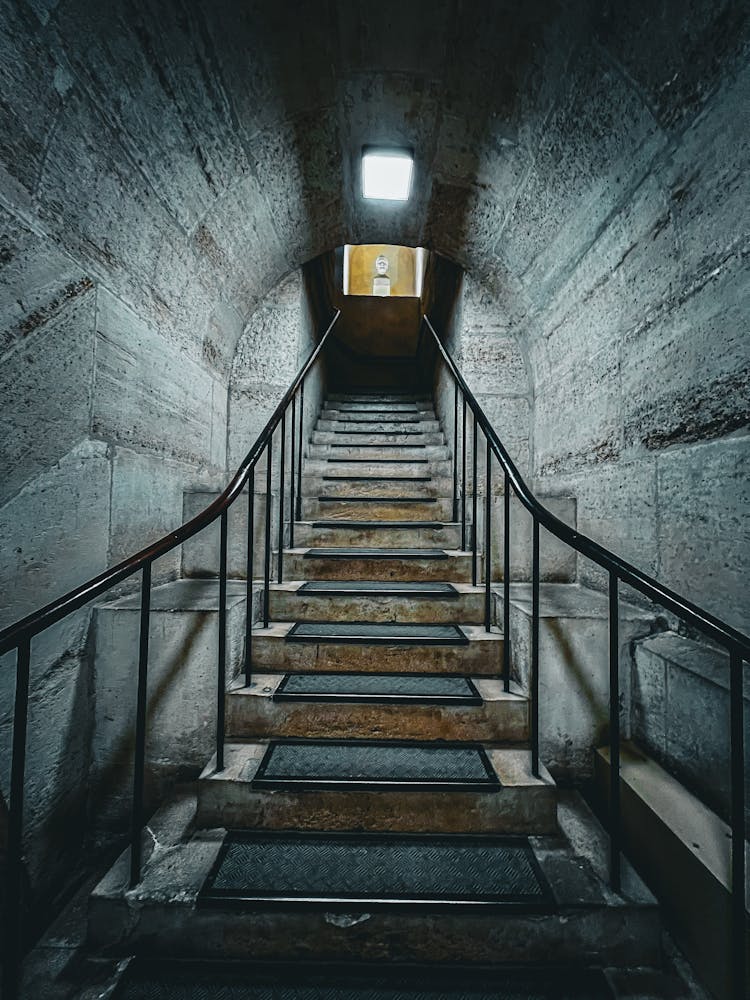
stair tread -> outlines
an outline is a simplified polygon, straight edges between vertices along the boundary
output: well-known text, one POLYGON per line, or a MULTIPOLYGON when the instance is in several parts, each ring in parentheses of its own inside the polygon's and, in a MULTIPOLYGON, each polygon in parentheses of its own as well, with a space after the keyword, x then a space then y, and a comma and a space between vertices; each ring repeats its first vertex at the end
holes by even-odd
POLYGON ((422 529, 426 528, 438 530, 453 526, 457 526, 455 522, 427 521, 392 521, 386 520, 350 521, 332 520, 316 520, 311 523, 312 528, 339 528, 343 527, 351 529, 399 529, 404 528, 422 529))
POLYGON ((482 699, 470 678, 457 676, 401 674, 287 673, 274 693, 274 700, 315 700, 357 702, 476 705, 481 703, 482 699))
POLYGON ((299 593, 326 595, 341 595, 354 596, 360 594, 375 594, 383 596, 438 597, 454 598, 458 596, 458 592, 453 584, 441 582, 421 582, 341 581, 306 581, 299 589, 299 593))
POLYGON ((373 502, 397 504, 400 503, 437 503, 439 498, 435 497, 425 496, 401 495, 397 496, 337 496, 321 495, 316 498, 322 502, 338 502, 342 503, 363 502, 373 502))
POLYGON ((128 968, 121 990, 116 993, 117 1000, 266 1000, 272 997, 287 1000, 522 1000, 611 1000, 612 994, 601 971, 584 968, 503 968, 490 971, 470 967, 414 966, 390 969, 382 965, 339 966, 328 962, 311 966, 285 962, 276 968, 263 964, 169 961, 162 958, 151 962, 138 958, 128 968))
POLYGON ((253 787, 336 789, 415 790, 447 790, 468 789, 494 791, 500 788, 500 782, 482 746, 474 744, 444 745, 361 740, 271 740, 252 781, 253 787))
POLYGON ((522 905, 548 909, 554 906, 552 893, 526 837, 439 835, 280 833, 230 831, 226 836, 216 864, 199 897, 199 902, 239 899, 249 900, 365 903, 394 906, 411 903, 457 903, 522 905))
POLYGON ((287 635, 287 640, 297 642, 350 642, 380 644, 441 645, 467 645, 469 640, 457 625, 447 624, 358 623, 344 622, 322 623, 302 623, 295 623, 287 635))
POLYGON ((373 558, 382 559, 449 559, 448 551, 436 548, 423 548, 334 547, 317 547, 307 549, 304 558, 314 559, 327 558, 365 559, 373 558))

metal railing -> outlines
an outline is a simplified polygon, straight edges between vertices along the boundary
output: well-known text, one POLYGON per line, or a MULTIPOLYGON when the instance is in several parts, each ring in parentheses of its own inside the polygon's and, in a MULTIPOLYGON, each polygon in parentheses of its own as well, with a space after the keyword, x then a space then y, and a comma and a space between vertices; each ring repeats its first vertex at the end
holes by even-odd
MULTIPOLYGON (((610 769, 609 776, 609 876, 612 889, 621 891, 620 717, 619 610, 619 586, 624 582, 727 650, 731 713, 730 730, 731 914, 732 996, 738 1000, 746 999, 745 835, 743 663, 750 660, 750 638, 665 586, 583 534, 563 522, 543 506, 528 487, 427 316, 422 323, 431 336, 439 356, 454 384, 453 520, 458 520, 459 506, 462 513, 462 534, 465 530, 466 466, 466 406, 472 414, 472 549, 473 583, 477 585, 477 433, 480 429, 486 441, 484 544, 485 629, 491 629, 492 538, 492 458, 498 461, 504 476, 503 620, 503 676, 505 691, 510 689, 510 505, 512 492, 532 516, 532 609, 529 683, 532 772, 539 777, 539 628, 540 606, 540 526, 608 572, 610 769), (461 436, 459 432, 459 410, 463 413, 461 436)), ((417 351, 426 341, 421 331, 417 351)))
POLYGON ((286 480, 290 479, 288 520, 293 545, 294 519, 301 514, 301 483, 304 442, 304 380, 317 361, 339 317, 338 310, 225 490, 204 511, 158 541, 0 632, 0 656, 16 649, 16 678, 6 859, 5 924, 3 974, 3 998, 13 1000, 18 997, 23 946, 22 889, 24 787, 32 641, 35 636, 141 571, 141 596, 135 730, 133 790, 130 829, 130 887, 140 883, 142 864, 142 833, 145 821, 145 760, 152 567, 156 560, 220 520, 216 756, 217 771, 223 770, 226 666, 228 511, 247 486, 248 490, 247 589, 244 673, 246 684, 251 683, 255 467, 266 453, 265 545, 262 605, 264 626, 268 627, 272 542, 272 483, 274 434, 279 429, 280 457, 278 468, 278 582, 282 582, 285 517, 286 480), (291 408, 291 464, 286 467, 287 412, 291 408))

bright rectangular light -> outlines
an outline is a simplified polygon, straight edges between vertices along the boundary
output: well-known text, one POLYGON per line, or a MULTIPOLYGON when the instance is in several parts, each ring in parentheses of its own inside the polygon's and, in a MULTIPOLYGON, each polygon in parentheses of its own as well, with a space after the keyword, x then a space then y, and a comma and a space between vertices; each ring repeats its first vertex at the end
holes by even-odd
POLYGON ((380 150, 364 152, 362 158, 362 182, 364 198, 370 199, 404 201, 409 199, 413 167, 413 156, 406 150, 380 150))

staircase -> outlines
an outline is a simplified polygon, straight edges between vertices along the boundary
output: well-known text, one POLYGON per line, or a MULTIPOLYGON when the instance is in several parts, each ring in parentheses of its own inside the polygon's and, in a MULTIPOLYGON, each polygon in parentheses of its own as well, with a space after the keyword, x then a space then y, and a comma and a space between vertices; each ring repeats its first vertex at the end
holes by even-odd
POLYGON ((451 457, 432 404, 425 396, 368 392, 329 396, 307 446, 302 477, 301 518, 294 526, 295 547, 283 551, 284 583, 270 585, 268 627, 253 627, 251 684, 235 675, 227 689, 225 767, 209 760, 193 793, 176 795, 150 820, 142 882, 127 889, 127 851, 94 891, 89 905, 88 944, 111 955, 140 955, 117 988, 118 997, 379 997, 579 998, 664 996, 663 984, 634 990, 627 970, 660 966, 660 930, 655 901, 626 864, 619 895, 606 886, 606 838, 578 796, 559 792, 548 771, 532 776, 527 694, 513 682, 507 692, 500 677, 504 636, 484 626, 484 588, 472 584, 472 551, 461 550, 461 526, 453 522, 451 457))

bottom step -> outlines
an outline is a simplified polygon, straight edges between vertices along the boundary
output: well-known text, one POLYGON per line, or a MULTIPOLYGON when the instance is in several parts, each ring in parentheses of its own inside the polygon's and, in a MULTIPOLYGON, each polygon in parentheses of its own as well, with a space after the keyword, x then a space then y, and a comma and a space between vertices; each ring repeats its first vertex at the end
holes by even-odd
POLYGON ((451 909, 523 908, 524 912, 549 911, 555 907, 553 897, 526 837, 320 833, 277 833, 230 831, 198 900, 198 905, 245 906, 260 903, 286 906, 313 905, 350 910, 352 906, 369 910, 396 907, 431 911, 451 909))
POLYGON ((611 1000, 613 994, 601 970, 578 968, 484 968, 439 965, 383 967, 383 963, 376 965, 335 965, 327 963, 282 965, 236 963, 139 961, 132 965, 112 1000, 611 1000))

